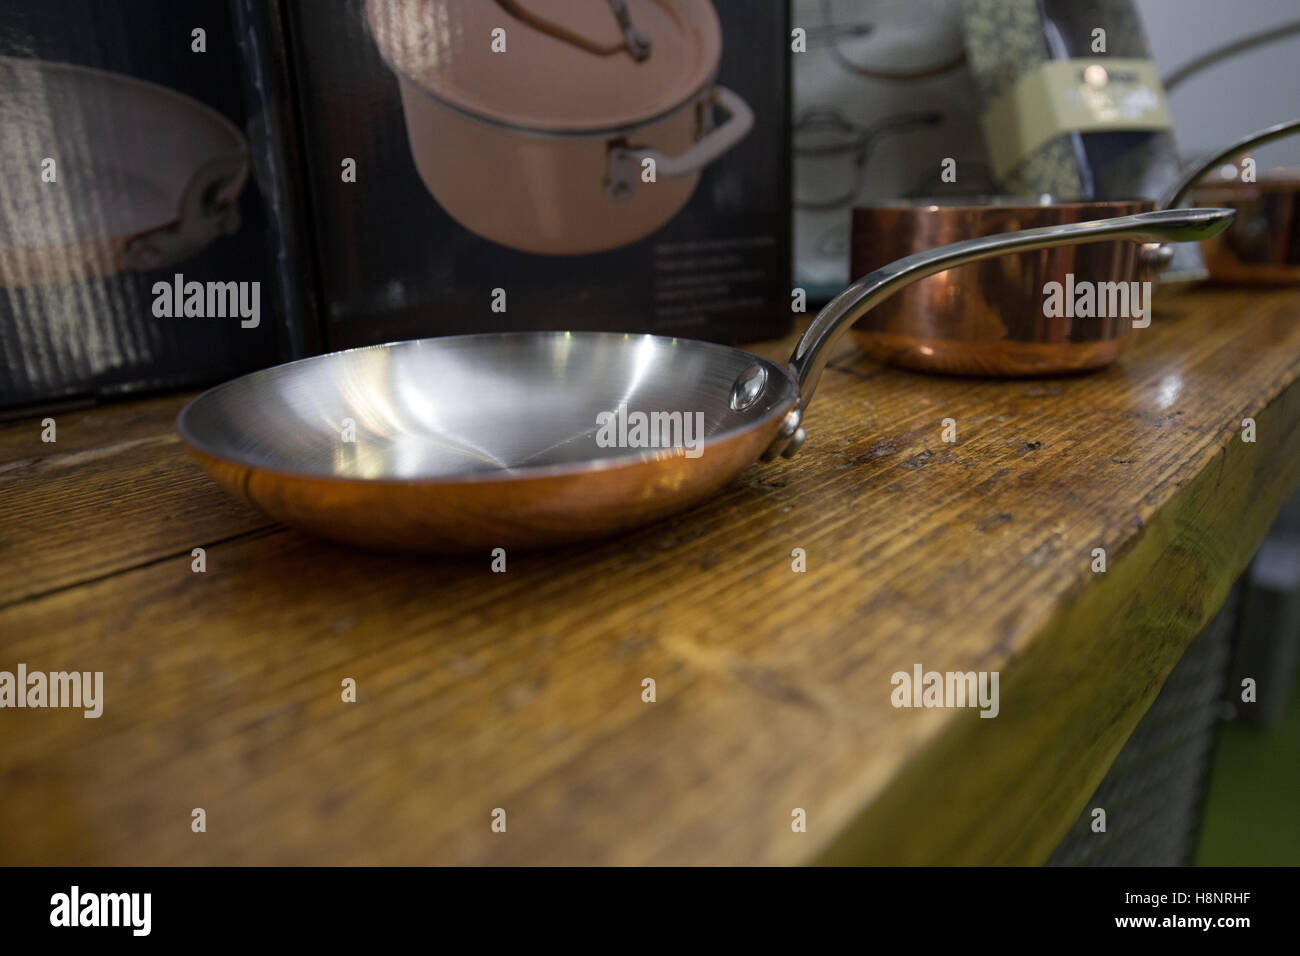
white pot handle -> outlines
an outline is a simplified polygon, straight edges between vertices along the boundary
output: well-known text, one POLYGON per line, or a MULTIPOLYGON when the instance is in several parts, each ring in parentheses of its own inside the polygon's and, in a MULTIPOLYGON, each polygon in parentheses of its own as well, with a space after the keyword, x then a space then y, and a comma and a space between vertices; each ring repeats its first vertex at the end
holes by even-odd
POLYGON ((753 126, 754 116, 747 102, 734 92, 722 86, 714 86, 709 103, 720 107, 728 114, 726 119, 708 132, 684 152, 676 155, 668 155, 653 149, 636 147, 615 147, 610 150, 609 163, 609 196, 614 199, 628 198, 635 183, 639 181, 644 160, 653 159, 656 176, 676 177, 691 174, 703 168, 727 152, 749 133, 753 126))

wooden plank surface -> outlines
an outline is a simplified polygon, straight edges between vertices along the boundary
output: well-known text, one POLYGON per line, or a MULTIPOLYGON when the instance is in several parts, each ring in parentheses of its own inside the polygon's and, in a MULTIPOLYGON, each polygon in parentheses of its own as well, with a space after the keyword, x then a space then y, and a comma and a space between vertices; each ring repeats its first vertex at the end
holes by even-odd
POLYGON ((10 422, 0 429, 0 606, 173 555, 269 525, 269 520, 224 494, 194 468, 171 426, 188 395, 148 399, 95 409, 45 413, 40 419, 10 422), (45 420, 53 418, 55 442, 42 441, 45 420))
POLYGON ((827 374, 807 420, 809 441, 796 460, 752 467, 712 502, 620 540, 509 559, 506 574, 492 574, 488 557, 417 559, 360 553, 271 526, 208 486, 170 434, 174 406, 75 413, 131 423, 122 442, 98 441, 49 459, 3 429, 0 442, 0 669, 104 671, 104 716, 47 710, 0 710, 0 862, 85 863, 577 863, 1040 862, 1074 817, 1193 634, 1215 609, 1300 473, 1300 295, 1201 292, 1168 302, 1137 350, 1116 367, 1086 377, 1006 383, 930 377, 883 369, 847 350, 827 374), (1000 714, 891 707, 891 675, 919 663, 927 670, 1000 672, 1000 714), (46 533, 32 516, 63 510, 67 520, 46 533), (193 546, 207 546, 207 573, 190 571, 193 546), (1090 571, 1094 547, 1108 550, 1107 573, 1090 571), (192 808, 207 810, 207 833, 191 832, 192 808), (957 420, 957 442, 940 441, 941 419, 957 420), (1257 419, 1257 442, 1240 440, 1243 417, 1257 419), (357 680, 357 703, 340 700, 340 681, 357 680), (792 572, 791 549, 807 551, 807 572, 792 572), (491 832, 493 809, 507 811, 507 833, 491 832), (791 832, 793 809, 807 811, 807 833, 791 832), (641 700, 645 677, 656 680, 657 702, 641 700))

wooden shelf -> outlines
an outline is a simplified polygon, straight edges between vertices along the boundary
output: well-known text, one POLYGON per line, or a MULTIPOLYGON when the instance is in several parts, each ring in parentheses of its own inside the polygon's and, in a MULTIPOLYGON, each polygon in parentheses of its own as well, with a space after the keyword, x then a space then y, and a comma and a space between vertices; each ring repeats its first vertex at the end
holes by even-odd
POLYGON ((807 419, 808 443, 793 461, 754 466, 718 497, 691 512, 618 540, 542 554, 510 554, 506 574, 491 573, 490 558, 416 559, 357 552, 278 527, 227 497, 197 470, 171 429, 184 395, 57 415, 58 443, 42 444, 38 419, 0 427, 0 669, 104 671, 104 713, 97 721, 68 710, 0 710, 0 864, 1041 862, 1074 818, 1193 635, 1214 612, 1300 475, 1300 293, 1201 291, 1165 302, 1135 350, 1115 367, 1086 377, 1007 382, 928 377, 877 367, 848 347, 831 366, 807 419), (928 670, 1000 672, 1000 713, 892 707, 890 675, 918 664, 928 670), (207 833, 190 832, 192 808, 207 810, 207 833), (207 573, 191 572, 192 548, 206 548, 207 573), (957 420, 957 442, 941 442, 941 419, 957 420), (355 678, 358 702, 341 702, 340 683, 355 678), (506 809, 507 833, 491 832, 491 812, 506 809), (791 832, 793 809, 807 811, 807 833, 791 832), (1090 570, 1096 547, 1107 550, 1107 572, 1090 570), (792 572, 792 549, 805 549, 807 572, 792 572), (1243 418, 1255 418, 1257 441, 1241 440, 1243 418), (645 677, 656 680, 657 702, 642 702, 645 677))

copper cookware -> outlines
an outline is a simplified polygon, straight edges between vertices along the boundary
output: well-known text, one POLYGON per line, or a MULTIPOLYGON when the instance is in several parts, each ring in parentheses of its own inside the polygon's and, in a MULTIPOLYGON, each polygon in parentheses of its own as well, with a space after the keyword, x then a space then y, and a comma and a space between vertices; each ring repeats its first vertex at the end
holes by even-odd
MULTIPOLYGON (((1210 173, 1189 196, 1192 203, 1204 206, 1226 206, 1239 212, 1227 234, 1205 243, 1202 253, 1205 271, 1187 278, 1199 281, 1206 278, 1215 283, 1275 285, 1300 281, 1300 170, 1271 170, 1252 181, 1242 181, 1242 169, 1234 162, 1210 173)), ((1300 20, 1292 20, 1238 38, 1196 56, 1161 80, 1166 94, 1203 71, 1248 52, 1300 34, 1300 20)), ((1224 161, 1236 158, 1231 149, 1223 157, 1224 161)), ((1161 279, 1169 280, 1171 270, 1167 270, 1161 279)))
POLYGON ((973 239, 912 255, 866 275, 832 300, 813 321, 784 366, 733 347, 676 338, 591 332, 502 333, 416 340, 328 354, 253 373, 203 393, 181 411, 176 428, 201 464, 223 486, 279 520, 352 543, 387 549, 442 551, 541 546, 612 533, 681 510, 712 493, 757 459, 792 455, 804 441, 803 417, 835 342, 855 320, 930 274, 1005 254, 1101 240, 1144 242, 1200 240, 1226 227, 1230 212, 1197 209, 1166 211, 973 239), (634 439, 634 416, 641 416, 641 439, 634 439))
MULTIPOLYGON (((1253 182, 1222 178, 1192 190, 1191 199, 1195 205, 1228 207, 1238 212, 1233 224, 1224 234, 1204 243, 1203 252, 1211 283, 1276 285, 1300 282, 1300 174, 1299 170, 1269 170, 1253 182)), ((1240 177, 1239 169, 1232 165, 1233 177, 1240 177)))
MULTIPOLYGON (((1044 285, 1051 280, 1067 282, 1067 276, 1094 281, 1150 280, 1147 264, 1158 247, 1111 241, 1048 249, 986 261, 952 269, 913 284, 863 318, 852 331, 859 347, 880 362, 926 371, 968 375, 1027 376, 1088 370, 1111 363, 1130 347, 1136 332, 1132 313, 1082 319, 1044 315, 1044 285)), ((918 206, 902 203, 853 210, 852 270, 856 273, 917 251, 972 237, 1153 211, 1150 200, 1107 203, 1031 205, 980 203, 918 206)))
MULTIPOLYGON (((1161 269, 1169 263, 1173 249, 1155 243, 1141 248, 1123 242, 1100 242, 1088 245, 1045 249, 954 268, 914 284, 863 318, 853 330, 858 346, 878 361, 923 371, 969 375, 1017 377, 1086 371, 1110 364, 1132 346, 1138 330, 1151 323, 1151 296, 1161 269), (1087 285, 1096 291, 1094 314, 1075 315, 1047 308, 1049 287, 1069 292, 1087 285)), ((904 201, 853 210, 852 269, 857 275, 904 255, 974 236, 1126 215, 1182 205, 1193 184, 1229 156, 1300 130, 1300 119, 1254 133, 1188 169, 1159 202, 1144 200, 1080 203, 1029 202, 1004 199, 932 202, 904 201)))

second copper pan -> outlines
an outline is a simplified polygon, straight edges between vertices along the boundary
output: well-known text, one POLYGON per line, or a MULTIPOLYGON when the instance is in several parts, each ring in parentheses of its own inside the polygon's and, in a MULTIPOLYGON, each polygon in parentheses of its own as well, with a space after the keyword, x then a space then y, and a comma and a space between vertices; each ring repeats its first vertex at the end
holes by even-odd
MULTIPOLYGON (((1138 330, 1151 323, 1151 298, 1161 269, 1170 263, 1172 247, 1154 243, 1139 247, 1124 242, 1106 241, 1077 246, 1047 248, 954 268, 914 283, 861 319, 853 330, 858 346, 878 361, 927 372, 998 377, 1019 377, 1080 372, 1110 364, 1132 346, 1138 330), (1106 294, 1108 303, 1123 302, 1127 307, 1077 315, 1046 308, 1048 286, 1069 290, 1086 286, 1106 294)), ((973 237, 1176 208, 1199 179, 1229 156, 1300 130, 1300 119, 1255 132, 1188 169, 1159 202, 1143 199, 1108 202, 1064 203, 988 199, 963 201, 903 201, 853 210, 852 271, 858 275, 901 257, 973 237)))

